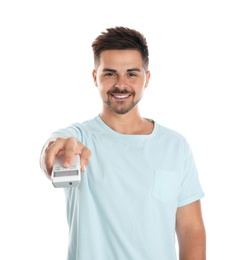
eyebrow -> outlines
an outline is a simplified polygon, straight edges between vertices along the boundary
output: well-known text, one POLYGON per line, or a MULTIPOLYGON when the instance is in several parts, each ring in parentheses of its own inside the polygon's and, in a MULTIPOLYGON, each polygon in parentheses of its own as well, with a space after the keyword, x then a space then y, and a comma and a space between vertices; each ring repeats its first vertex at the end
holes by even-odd
MULTIPOLYGON (((132 69, 127 69, 127 72, 131 72, 135 71, 139 72, 142 71, 138 68, 130 68, 132 69)), ((104 68, 103 71, 104 72, 118 72, 116 70, 108 68, 104 68)))

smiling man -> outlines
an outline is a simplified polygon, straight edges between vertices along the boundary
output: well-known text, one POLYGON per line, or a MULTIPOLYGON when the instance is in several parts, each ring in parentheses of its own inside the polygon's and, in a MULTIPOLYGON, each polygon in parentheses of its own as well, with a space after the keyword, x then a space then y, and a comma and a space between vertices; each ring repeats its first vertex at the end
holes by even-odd
POLYGON ((139 113, 137 104, 141 99, 145 89, 148 84, 150 76, 150 73, 147 69, 148 56, 144 62, 138 50, 124 49, 126 50, 107 50, 100 53, 99 58, 95 57, 95 70, 93 70, 93 76, 96 87, 97 86, 104 104, 101 111, 100 117, 105 123, 113 129, 117 129, 121 123, 122 129, 118 132, 126 134, 148 134, 152 132, 153 126, 153 121, 142 118, 139 113), (122 126, 126 122, 126 127, 122 126))
POLYGON ((147 64, 143 64, 140 52, 136 50, 105 50, 100 55, 100 60, 95 62, 95 66, 96 68, 93 72, 93 76, 95 83, 99 90, 103 101, 107 106, 112 113, 125 114, 135 107, 142 97, 144 90, 148 83, 150 77, 150 73, 147 69, 147 64))
POLYGON ((205 250, 206 246, 204 225, 202 217, 200 199, 204 196, 190 147, 182 135, 161 125, 152 119, 143 118, 140 114, 138 105, 150 80, 148 47, 145 37, 138 31, 123 27, 109 28, 95 39, 92 45, 94 56, 94 69, 92 73, 93 79, 102 99, 102 109, 99 115, 85 122, 74 124, 51 134, 41 153, 41 167, 50 179, 53 164, 58 154, 64 154, 64 167, 69 167, 75 154, 80 155, 82 176, 80 187, 65 188, 69 229, 69 237, 68 260, 178 260, 175 243, 175 231, 179 241, 179 260, 205 260, 205 250))

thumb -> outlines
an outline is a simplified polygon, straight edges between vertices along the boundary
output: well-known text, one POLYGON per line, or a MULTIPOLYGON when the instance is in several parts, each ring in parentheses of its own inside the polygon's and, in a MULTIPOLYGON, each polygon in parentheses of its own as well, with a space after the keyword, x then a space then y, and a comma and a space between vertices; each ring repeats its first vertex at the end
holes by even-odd
POLYGON ((90 158, 91 156, 91 152, 87 147, 83 147, 83 148, 80 155, 80 159, 81 171, 84 172, 85 172, 86 168, 86 167, 89 163, 90 158))

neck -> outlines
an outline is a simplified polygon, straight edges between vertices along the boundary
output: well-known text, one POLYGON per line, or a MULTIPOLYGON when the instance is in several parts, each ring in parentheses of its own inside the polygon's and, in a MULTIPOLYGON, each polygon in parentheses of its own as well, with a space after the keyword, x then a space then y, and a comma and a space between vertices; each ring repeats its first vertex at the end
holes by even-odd
POLYGON ((136 109, 132 109, 132 110, 125 114, 117 114, 108 110, 103 110, 100 116, 104 123, 110 127, 112 129, 117 132, 122 134, 139 135, 149 134, 153 131, 153 127, 154 127, 153 123, 149 120, 142 118, 138 110, 136 109))

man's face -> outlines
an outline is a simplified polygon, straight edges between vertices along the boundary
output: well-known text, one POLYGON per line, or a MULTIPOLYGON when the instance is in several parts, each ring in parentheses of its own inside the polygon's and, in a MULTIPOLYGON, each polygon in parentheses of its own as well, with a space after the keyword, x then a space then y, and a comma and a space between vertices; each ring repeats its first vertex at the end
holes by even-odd
POLYGON ((148 84, 150 76, 150 73, 145 71, 143 66, 141 54, 136 50, 106 50, 101 53, 100 58, 100 63, 93 72, 93 76, 96 87, 97 86, 104 104, 109 110, 118 114, 124 114, 128 112, 137 105, 137 103, 141 100, 145 88, 148 84))

